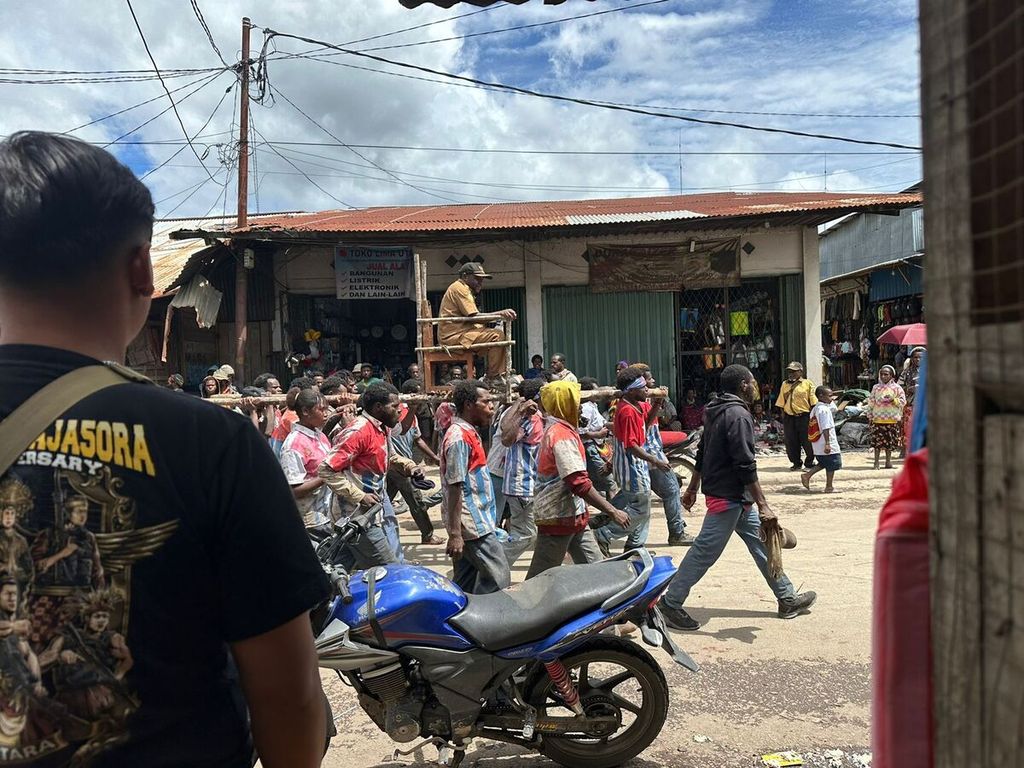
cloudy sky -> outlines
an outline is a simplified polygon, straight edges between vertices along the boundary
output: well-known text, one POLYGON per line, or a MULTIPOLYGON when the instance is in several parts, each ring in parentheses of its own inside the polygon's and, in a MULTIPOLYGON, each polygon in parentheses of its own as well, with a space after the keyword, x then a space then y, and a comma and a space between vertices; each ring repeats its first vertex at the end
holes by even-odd
MULTIPOLYGON (((326 41, 420 67, 572 98, 633 105, 681 116, 916 146, 920 145, 917 0, 777 0, 602 0, 514 6, 405 9, 395 0, 196 0, 227 64, 239 60, 241 16, 252 17, 254 57, 259 53, 268 30, 326 41), (560 20, 565 22, 489 34, 478 34, 560 20)), ((896 191, 919 180, 920 155, 905 150, 691 123, 452 84, 443 78, 277 36, 267 45, 268 94, 252 107, 254 157, 251 164, 250 211, 310 210, 371 205, 620 197, 718 190, 896 191)), ((125 0, 51 1, 0 6, 0 134, 31 128, 61 131, 109 146, 150 184, 161 216, 195 216, 234 211, 238 92, 233 71, 225 71, 188 0, 132 0, 138 20, 205 169, 190 149, 159 82, 146 76, 150 63, 125 0), (49 70, 90 74, 25 73, 20 70, 49 70), (113 70, 141 70, 124 74, 92 74, 113 70)))

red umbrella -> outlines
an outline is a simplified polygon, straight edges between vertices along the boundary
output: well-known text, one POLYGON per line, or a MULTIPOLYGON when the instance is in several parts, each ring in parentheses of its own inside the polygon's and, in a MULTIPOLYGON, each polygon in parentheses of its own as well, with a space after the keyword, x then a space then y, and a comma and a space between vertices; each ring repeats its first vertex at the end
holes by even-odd
POLYGON ((904 346, 927 346, 927 339, 926 324, 922 323, 915 323, 913 324, 894 326, 878 337, 878 343, 883 343, 894 344, 904 346))

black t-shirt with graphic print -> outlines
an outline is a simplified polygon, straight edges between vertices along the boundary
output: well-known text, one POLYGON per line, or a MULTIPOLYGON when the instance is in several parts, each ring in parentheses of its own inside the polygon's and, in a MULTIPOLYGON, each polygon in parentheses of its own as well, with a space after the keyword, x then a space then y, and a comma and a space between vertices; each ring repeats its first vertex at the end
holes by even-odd
MULTIPOLYGON (((251 749, 245 707, 226 644, 260 635, 311 609, 328 596, 328 583, 307 539, 291 493, 269 447, 247 419, 223 408, 155 386, 125 383, 89 396, 52 424, 0 480, 0 768, 7 765, 64 766, 96 754, 95 766, 248 766, 251 749)), ((97 361, 74 353, 44 347, 0 345, 0 417, 5 417, 45 384, 74 369, 97 361)))

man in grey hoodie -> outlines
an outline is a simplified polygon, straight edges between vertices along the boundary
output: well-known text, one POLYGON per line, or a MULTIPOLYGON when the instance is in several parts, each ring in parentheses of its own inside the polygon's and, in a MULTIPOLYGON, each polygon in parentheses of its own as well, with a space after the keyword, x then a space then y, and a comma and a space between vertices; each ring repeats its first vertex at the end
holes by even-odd
POLYGON ((810 591, 798 594, 784 573, 776 579, 769 575, 767 550, 760 537, 761 520, 775 519, 759 483, 754 448, 753 422, 748 405, 755 397, 756 383, 750 371, 742 365, 730 365, 721 374, 721 393, 707 406, 704 430, 690 483, 683 496, 683 505, 690 510, 702 485, 706 500, 707 514, 700 532, 681 564, 659 606, 667 624, 675 629, 696 630, 701 626, 682 608, 691 589, 720 557, 733 532, 740 536, 778 601, 779 618, 790 619, 809 609, 816 599, 816 594, 810 591))

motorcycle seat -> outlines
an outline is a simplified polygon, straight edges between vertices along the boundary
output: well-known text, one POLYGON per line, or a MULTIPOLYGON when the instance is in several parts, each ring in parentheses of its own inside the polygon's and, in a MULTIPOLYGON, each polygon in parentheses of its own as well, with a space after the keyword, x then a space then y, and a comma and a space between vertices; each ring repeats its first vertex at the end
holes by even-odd
POLYGON ((544 572, 531 579, 496 593, 477 595, 467 594, 467 606, 448 622, 487 651, 495 652, 542 639, 567 622, 599 607, 603 602, 628 586, 636 578, 637 572, 629 562, 619 560, 587 564, 559 566, 544 572))

